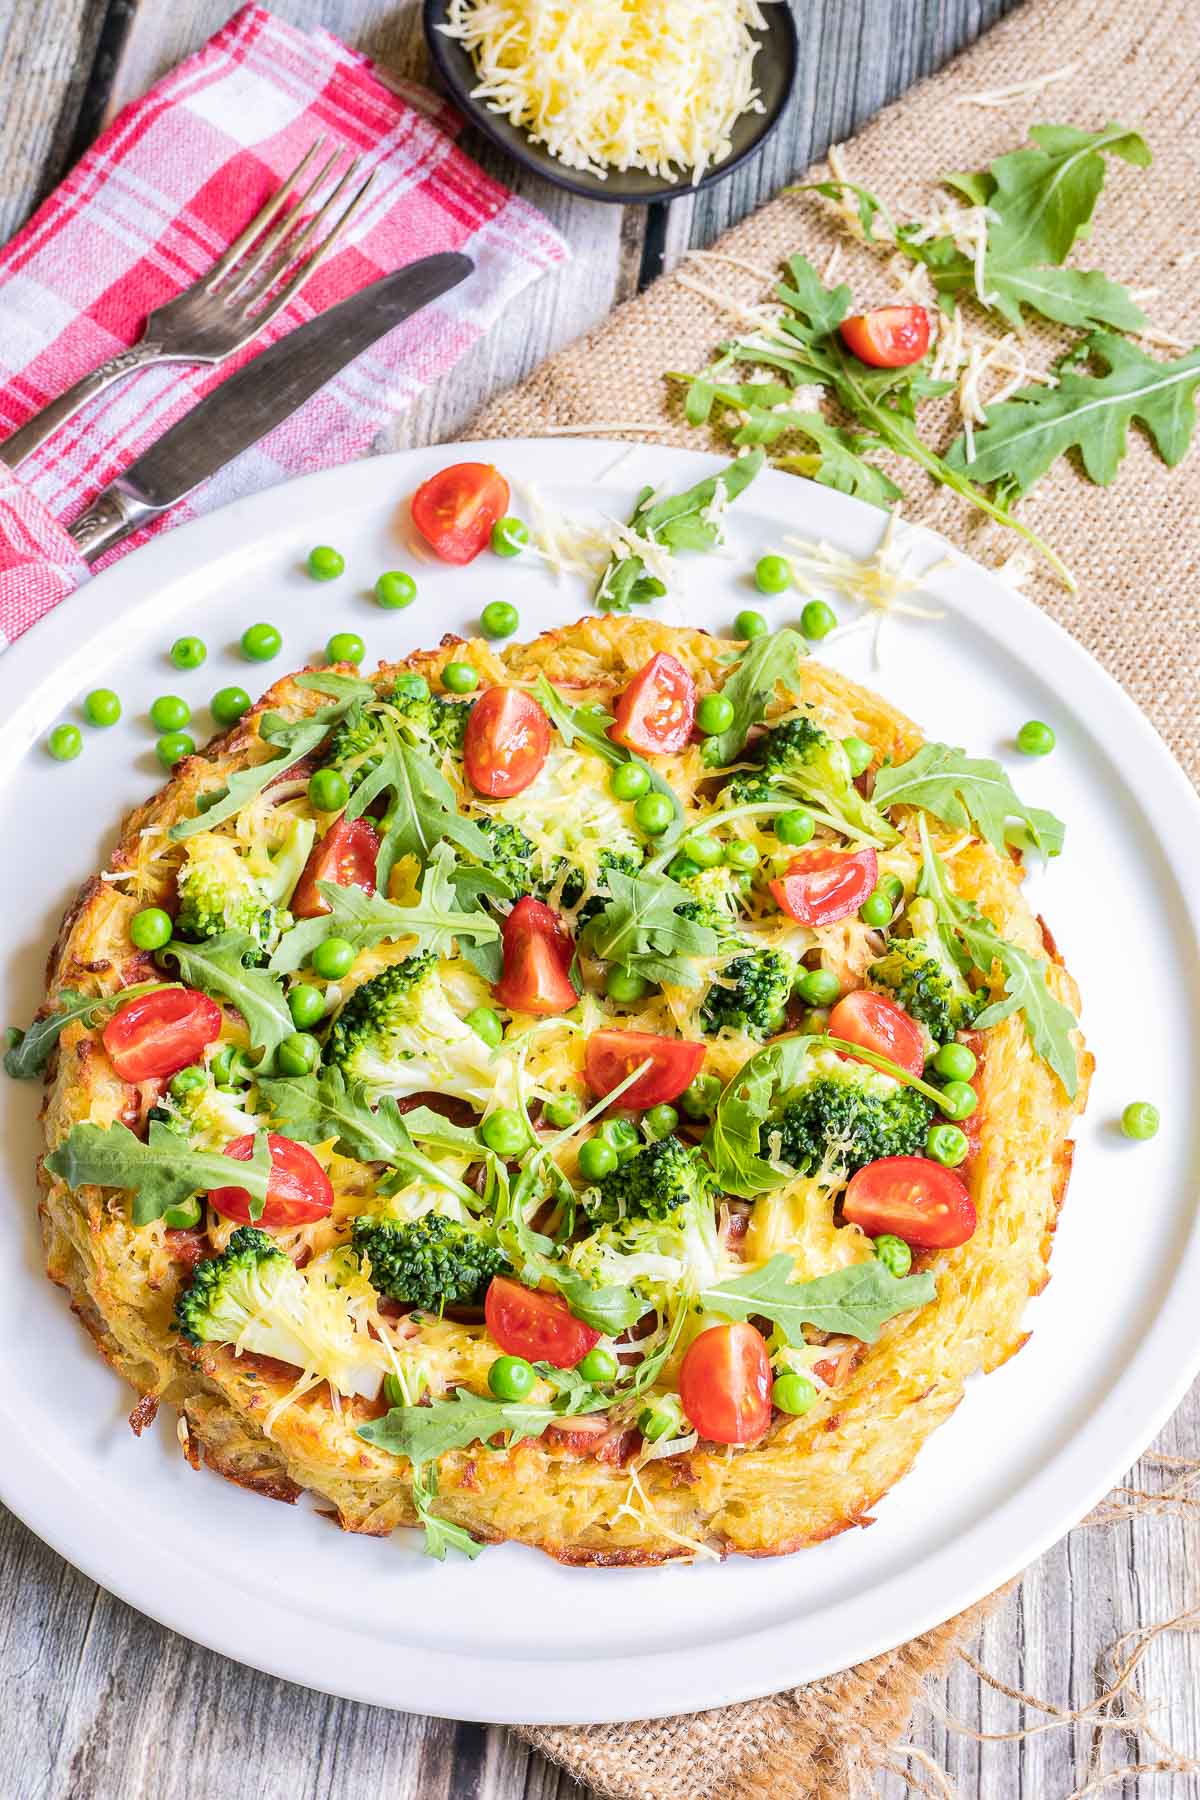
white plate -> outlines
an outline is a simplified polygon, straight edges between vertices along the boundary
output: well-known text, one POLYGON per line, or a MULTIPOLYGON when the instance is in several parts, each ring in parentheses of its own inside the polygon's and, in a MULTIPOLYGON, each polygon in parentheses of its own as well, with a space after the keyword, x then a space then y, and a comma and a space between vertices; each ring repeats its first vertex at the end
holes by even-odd
MULTIPOLYGON (((1179 1400, 1200 1360, 1195 1322, 1200 1263, 1196 1210, 1199 973, 1195 900, 1200 891, 1200 822, 1195 795, 1151 728, 1091 658, 1026 601, 963 560, 930 578, 945 619, 894 623, 882 671, 871 669, 869 632, 844 639, 829 660, 878 686, 934 736, 1004 758, 1025 795, 1068 819, 1068 851, 1037 883, 1037 897, 1085 994, 1084 1023, 1099 1065, 1046 1293, 1029 1307, 1032 1342, 999 1372, 973 1384, 963 1404, 877 1511, 878 1523, 787 1559, 641 1571, 572 1571, 520 1546, 491 1549, 475 1563, 426 1561, 408 1533, 385 1542, 338 1533, 309 1506, 279 1507, 184 1465, 169 1418, 138 1442, 123 1421, 133 1398, 104 1366, 43 1274, 34 1209, 35 1089, 2 1084, 7 1207, 0 1232, 0 1494, 37 1533, 99 1583, 173 1629, 260 1669, 343 1696, 420 1712, 501 1722, 618 1720, 714 1706, 822 1676, 933 1626, 1011 1577, 1073 1524, 1133 1460, 1179 1400), (1125 1143, 1114 1122, 1132 1097, 1160 1104, 1165 1128, 1149 1145, 1125 1143), (1044 763, 1010 755, 1013 730, 1030 716, 1053 722, 1060 746, 1044 763)), ((242 500, 133 554, 36 627, 0 660, 0 868, 9 946, 0 1019, 25 1021, 38 1000, 45 951, 77 881, 103 864, 122 811, 159 783, 145 707, 164 690, 200 700, 235 679, 252 689, 317 655, 331 628, 358 628, 374 661, 467 628, 489 598, 518 604, 523 637, 588 611, 581 584, 557 585, 533 558, 416 568, 420 597, 408 612, 384 612, 369 603, 375 573, 405 563, 401 502, 418 480, 462 455, 492 460, 572 513, 625 512, 643 481, 678 488, 719 465, 692 453, 562 440, 429 449, 352 465, 242 500), (119 691, 127 714, 116 730, 90 730, 79 761, 57 766, 36 745, 98 683, 119 691), (241 628, 260 618, 282 627, 286 650, 270 668, 245 664, 235 649, 241 628), (336 543, 348 561, 339 583, 314 584, 301 567, 313 541, 336 543), (174 672, 165 651, 181 632, 202 634, 211 650, 202 673, 174 672)), ((767 472, 731 514, 732 555, 688 558, 686 604, 666 614, 721 629, 744 604, 794 622, 796 598, 757 602, 747 571, 788 529, 866 554, 881 535, 877 510, 795 478, 767 472)), ((922 566, 939 562, 946 546, 918 533, 922 566)))

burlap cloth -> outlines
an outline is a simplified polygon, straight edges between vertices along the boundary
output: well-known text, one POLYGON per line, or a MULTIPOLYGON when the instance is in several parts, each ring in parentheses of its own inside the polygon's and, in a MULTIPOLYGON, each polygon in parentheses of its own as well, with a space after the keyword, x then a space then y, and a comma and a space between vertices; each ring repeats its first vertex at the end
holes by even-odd
MULTIPOLYGON (((851 175, 895 205, 902 219, 923 206, 940 171, 980 167, 1021 142, 1028 124, 1049 119, 1095 128, 1112 119, 1143 132, 1155 155, 1147 173, 1112 162, 1091 238, 1073 259, 1150 293, 1141 302, 1155 327, 1197 342, 1195 291, 1200 269, 1200 0, 1029 0, 954 62, 879 116, 845 150, 851 175), (1037 96, 997 110, 964 99, 1075 64, 1075 70, 1037 96)), ((523 1736, 602 1794, 622 1800, 833 1800, 903 1732, 923 1679, 944 1669, 960 1645, 976 1634, 993 1597, 935 1630, 861 1666, 767 1699, 668 1720, 609 1726, 523 1729, 523 1736)), ((1042 572, 1022 584, 1131 692, 1194 780, 1200 775, 1197 666, 1200 649, 1200 450, 1167 472, 1136 428, 1115 487, 1099 490, 1063 464, 1034 491, 1022 516, 1062 554, 1079 583, 1074 595, 1042 572)), ((473 427, 477 436, 538 435, 549 427, 662 419, 662 440, 707 449, 705 436, 686 427, 662 377, 665 369, 698 370, 731 323, 673 275, 662 279, 582 340, 549 360, 523 385, 490 404, 473 427)), ((714 249, 764 269, 799 247, 820 266, 842 234, 815 197, 784 195, 726 234, 714 249)), ((977 526, 956 498, 932 489, 911 466, 892 467, 910 499, 904 509, 994 565, 1017 545, 1013 535, 977 526)), ((849 244, 839 271, 865 305, 882 303, 895 291, 880 256, 849 244)), ((747 302, 759 298, 753 275, 710 263, 701 278, 747 302)))

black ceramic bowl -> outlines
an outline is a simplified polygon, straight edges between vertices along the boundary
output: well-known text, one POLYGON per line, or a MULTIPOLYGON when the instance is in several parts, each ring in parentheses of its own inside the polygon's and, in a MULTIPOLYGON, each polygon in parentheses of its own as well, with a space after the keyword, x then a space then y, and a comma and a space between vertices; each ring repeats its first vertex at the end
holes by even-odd
POLYGON ((639 170, 612 173, 607 180, 564 166, 541 145, 532 143, 524 131, 470 95, 477 79, 472 58, 462 45, 436 28, 447 19, 447 0, 423 0, 424 29, 432 57, 456 104, 490 139, 525 168, 576 195, 609 203, 642 204, 682 197, 719 182, 755 154, 778 123, 793 86, 797 63, 797 34, 789 0, 764 8, 768 27, 758 34, 761 46, 753 67, 765 111, 742 115, 733 126, 731 153, 694 185, 685 174, 672 183, 639 170))

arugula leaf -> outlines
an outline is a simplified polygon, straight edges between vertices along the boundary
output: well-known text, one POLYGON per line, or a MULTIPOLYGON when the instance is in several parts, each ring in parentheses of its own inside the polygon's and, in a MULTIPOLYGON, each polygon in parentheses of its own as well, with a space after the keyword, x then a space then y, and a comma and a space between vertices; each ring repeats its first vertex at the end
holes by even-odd
POLYGON ((672 373, 666 379, 690 384, 684 405, 690 424, 706 424, 715 403, 734 411, 740 421, 731 441, 736 445, 769 446, 788 434, 797 433, 816 446, 817 454, 776 457, 776 465, 792 468, 821 484, 885 508, 903 495, 886 473, 864 459, 863 452, 882 447, 879 439, 869 434, 856 433, 829 424, 818 412, 786 405, 794 391, 788 384, 767 382, 724 383, 672 373))
POLYGON ((879 216, 894 237, 894 228, 886 207, 871 191, 854 182, 835 178, 816 183, 797 184, 783 191, 787 193, 816 192, 825 197, 836 201, 846 192, 852 193, 856 199, 860 225, 867 243, 877 243, 874 233, 874 219, 879 216))
POLYGON ((200 797, 206 804, 194 817, 171 826, 168 836, 177 841, 208 830, 234 816, 265 787, 319 746, 330 730, 357 702, 352 697, 299 720, 288 720, 281 714, 273 712, 263 715, 259 723, 259 739, 280 749, 282 754, 270 760, 236 771, 229 776, 224 790, 212 790, 200 797))
POLYGON ((387 1453, 406 1458, 415 1465, 435 1462, 449 1452, 476 1443, 486 1443, 503 1432, 517 1438, 540 1437, 549 1425, 562 1417, 579 1412, 605 1410, 608 1398, 592 1388, 572 1389, 549 1403, 500 1401, 459 1387, 453 1400, 436 1400, 429 1405, 393 1407, 386 1415, 357 1427, 357 1434, 387 1453))
POLYGON ((875 1257, 807 1281, 794 1281, 797 1266, 789 1255, 781 1252, 757 1269, 739 1278, 700 1290, 698 1297, 705 1309, 739 1321, 761 1315, 773 1323, 793 1348, 804 1344, 804 1324, 871 1344, 876 1343, 882 1325, 897 1315, 928 1304, 936 1298, 935 1281, 929 1272, 897 1278, 875 1257))
POLYGON ((424 1530, 424 1554, 438 1561, 444 1561, 448 1549, 452 1549, 473 1560, 481 1554, 485 1546, 474 1539, 464 1528, 435 1514, 431 1506, 438 1494, 437 1467, 417 1465, 413 1467, 411 1492, 413 1505, 419 1524, 424 1530))
POLYGON ((1050 855, 1061 851, 1065 827, 1051 814, 1025 805, 1018 797, 1005 770, 993 759, 969 757, 963 750, 931 741, 903 764, 883 766, 876 775, 872 799, 884 812, 899 804, 919 807, 952 827, 977 831, 997 850, 1003 850, 1009 838, 1010 821, 1023 823, 1034 843, 1050 855))
POLYGON ((946 868, 932 848, 923 816, 918 820, 923 853, 917 892, 934 903, 944 938, 953 952, 956 941, 961 943, 974 967, 991 979, 998 964, 1004 980, 1004 994, 980 1013, 974 1024, 986 1030, 1014 1012, 1020 1012, 1032 1047, 1056 1074, 1068 1098, 1073 1100, 1078 1090, 1078 1059, 1071 1033, 1079 1027, 1074 1014, 1049 990, 1046 962, 1005 939, 973 903, 962 900, 952 887, 946 868))
POLYGON ((364 814, 379 795, 390 794, 390 807, 384 817, 375 886, 385 893, 394 862, 410 854, 423 866, 439 844, 448 840, 485 863, 490 855, 490 842, 477 824, 458 812, 456 794, 442 771, 418 749, 400 737, 386 717, 381 717, 381 731, 386 746, 376 766, 365 776, 352 795, 344 815, 350 821, 364 814))
POLYGON ((797 682, 799 661, 809 653, 803 637, 791 628, 784 628, 750 643, 719 691, 734 708, 734 717, 726 730, 706 740, 705 761, 708 767, 726 766, 734 762, 742 750, 752 727, 763 720, 780 686, 791 697, 799 693, 797 682))
POLYGON ((674 908, 693 898, 687 890, 666 875, 632 876, 611 868, 606 876, 611 897, 585 928, 586 947, 598 958, 638 973, 650 981, 688 987, 696 985, 697 975, 689 965, 690 959, 716 955, 720 945, 714 929, 678 914, 674 908))
MULTIPOLYGON (((731 463, 727 469, 694 485, 683 494, 658 500, 653 498, 653 489, 643 489, 630 520, 630 527, 640 535, 673 551, 684 550, 707 551, 724 541, 720 513, 714 504, 720 498, 727 507, 752 483, 764 464, 763 452, 755 451, 731 463)), ((601 611, 627 612, 632 605, 644 603, 661 593, 661 583, 649 576, 640 555, 612 559, 595 589, 594 602, 601 611)))
POLYGON ((640 1320, 651 1307, 628 1287, 593 1285, 553 1255, 555 1247, 551 1239, 533 1229, 525 1217, 526 1204, 537 1196, 542 1177, 560 1174, 544 1152, 536 1152, 526 1163, 516 1181, 510 1185, 503 1173, 495 1213, 497 1240, 521 1282, 533 1288, 546 1280, 560 1293, 577 1318, 608 1336, 615 1336, 640 1320))
POLYGON ((232 1162, 223 1154, 193 1149, 182 1135, 158 1121, 151 1121, 146 1144, 126 1126, 116 1121, 105 1128, 89 1121, 74 1125, 64 1142, 46 1157, 44 1166, 74 1191, 84 1184, 127 1190, 132 1194, 132 1221, 137 1226, 148 1224, 196 1193, 233 1185, 246 1189, 251 1199, 251 1218, 261 1217, 272 1163, 265 1132, 257 1133, 250 1161, 232 1162))
POLYGON ((460 1154, 482 1156, 484 1152, 475 1132, 464 1132, 425 1109, 405 1117, 392 1096, 386 1095, 373 1107, 363 1083, 348 1085, 341 1069, 333 1065, 317 1076, 260 1080, 257 1090, 271 1111, 273 1121, 284 1135, 312 1144, 336 1139, 338 1151, 359 1161, 388 1163, 411 1177, 430 1181, 476 1208, 479 1203, 476 1193, 418 1149, 413 1136, 460 1154))
POLYGON ((247 966, 245 958, 258 955, 260 947, 248 933, 226 932, 192 945, 173 939, 160 954, 177 962, 183 982, 228 1001, 241 1013, 248 1030, 252 1048, 263 1051, 262 1066, 265 1071, 271 1068, 278 1045, 296 1029, 281 982, 265 968, 247 966))
POLYGON ((816 1040, 810 1035, 798 1035, 781 1039, 752 1055, 724 1088, 702 1144, 720 1187, 728 1193, 752 1200, 794 1179, 794 1171, 776 1168, 764 1159, 761 1129, 781 1098, 801 1085, 807 1073, 810 1053, 816 1040))
POLYGON ((986 203, 994 216, 989 225, 989 253, 1000 266, 1017 267, 1062 263, 1090 220, 1105 179, 1104 154, 1113 154, 1138 167, 1148 167, 1152 156, 1140 135, 1111 122, 1098 132, 1088 132, 1069 125, 1034 125, 1028 133, 1034 144, 993 161, 988 174, 986 203))
POLYGON ((344 700, 371 700, 379 698, 379 690, 372 682, 361 676, 350 676, 334 671, 308 671, 295 676, 295 684, 303 689, 320 692, 344 700))
POLYGON ((309 962, 316 947, 332 934, 346 939, 358 952, 382 941, 416 937, 419 947, 447 954, 456 938, 468 938, 477 943, 500 939, 501 925, 481 910, 461 911, 455 906, 454 859, 448 844, 438 845, 426 869, 418 902, 404 907, 361 888, 322 881, 316 886, 331 910, 323 915, 301 920, 284 935, 267 965, 274 974, 293 973, 309 962))
POLYGON ((570 749, 577 741, 615 767, 631 762, 642 768, 649 778, 650 788, 670 800, 676 819, 683 817, 679 800, 669 782, 646 760, 608 736, 608 727, 614 723, 611 714, 570 705, 540 670, 532 691, 570 749))
POLYGON ((146 982, 123 988, 110 995, 88 995, 69 989, 60 990, 55 1008, 44 1016, 36 1017, 26 1030, 13 1032, 4 1060, 4 1071, 13 1079, 35 1079, 43 1075, 64 1028, 78 1018, 89 1026, 95 1026, 100 1018, 128 1000, 173 984, 157 982, 146 982))
POLYGON ((1126 450, 1129 424, 1140 421, 1167 466, 1178 464, 1188 448, 1195 426, 1195 392, 1200 380, 1200 347, 1167 364, 1148 356, 1139 346, 1108 333, 1093 333, 1059 368, 1059 384, 1052 388, 1030 386, 988 409, 988 422, 975 433, 973 460, 967 465, 965 440, 955 440, 946 460, 955 471, 968 467, 977 482, 1002 484, 1005 492, 1018 497, 1026 493, 1060 455, 1077 449, 1087 476, 1100 486, 1112 483, 1126 450), (1083 372, 1078 365, 1085 360, 1101 366, 1102 374, 1083 372))
MULTIPOLYGON (((1122 331, 1139 332, 1147 319, 1126 288, 1098 271, 1046 268, 1002 268, 985 257, 985 290, 989 310, 997 311, 1014 330, 1024 331, 1023 306, 1065 326, 1088 330, 1105 326, 1122 331)), ((922 246, 909 246, 913 255, 924 261, 943 305, 966 293, 977 298, 975 263, 958 251, 950 239, 939 239, 922 246)))

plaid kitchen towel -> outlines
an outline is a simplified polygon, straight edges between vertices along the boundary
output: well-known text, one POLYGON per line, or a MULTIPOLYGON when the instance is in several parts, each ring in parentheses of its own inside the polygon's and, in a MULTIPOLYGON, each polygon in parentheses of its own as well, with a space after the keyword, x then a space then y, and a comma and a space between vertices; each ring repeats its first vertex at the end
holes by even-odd
POLYGON ((98 561, 99 568, 165 527, 293 475, 344 462, 364 451, 387 420, 455 365, 529 282, 568 257, 567 247, 539 213, 489 177, 454 145, 459 118, 431 93, 385 79, 371 61, 322 30, 305 34, 255 5, 236 13, 206 45, 121 113, 0 256, 0 439, 7 436, 76 379, 136 340, 146 315, 207 271, 319 135, 352 151, 375 177, 370 194, 336 251, 267 331, 220 367, 169 363, 138 372, 97 398, 22 465, 19 478, 0 468, 0 649, 66 596, 87 573, 63 527, 200 396, 265 345, 381 275, 435 251, 463 251, 477 264, 474 277, 381 340, 281 426, 196 491, 187 501, 98 561))

